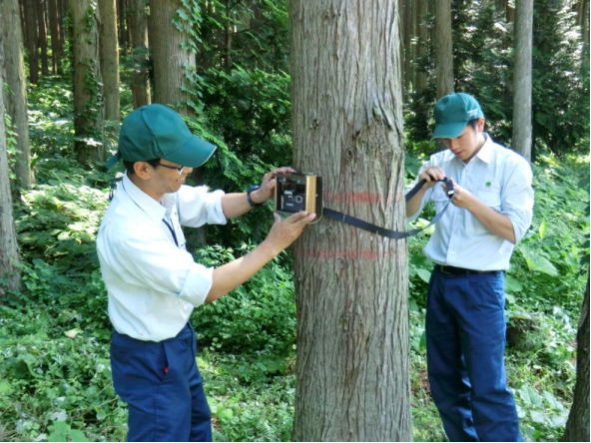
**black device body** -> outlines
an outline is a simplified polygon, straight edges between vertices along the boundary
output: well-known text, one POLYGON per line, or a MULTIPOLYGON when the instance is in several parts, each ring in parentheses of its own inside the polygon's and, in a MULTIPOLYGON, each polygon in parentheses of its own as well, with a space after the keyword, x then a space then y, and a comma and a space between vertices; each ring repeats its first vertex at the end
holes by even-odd
POLYGON ((290 174, 279 174, 276 178, 277 181, 275 189, 275 209, 280 212, 287 213, 295 213, 301 211, 305 211, 309 213, 316 213, 318 218, 322 215, 322 178, 311 174, 295 173, 290 174))

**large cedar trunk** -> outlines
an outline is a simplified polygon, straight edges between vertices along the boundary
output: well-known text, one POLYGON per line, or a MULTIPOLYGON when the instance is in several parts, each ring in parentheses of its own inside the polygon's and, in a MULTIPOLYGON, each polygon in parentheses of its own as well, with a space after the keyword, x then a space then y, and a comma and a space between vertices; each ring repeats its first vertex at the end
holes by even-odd
POLYGON ((19 185, 24 188, 29 188, 33 180, 33 176, 30 164, 30 153, 25 75, 23 52, 23 43, 18 0, 3 0, 0 6, 0 24, 4 48, 4 62, 1 66, 5 69, 6 81, 8 87, 1 90, 6 95, 5 106, 12 119, 13 128, 17 135, 16 174, 19 185))
MULTIPOLYGON (((5 281, 0 287, 0 297, 4 296, 5 292, 4 288, 11 290, 18 290, 20 287, 20 277, 18 264, 19 259, 12 205, 11 191, 9 179, 8 157, 6 146, 6 131, 3 117, 5 113, 3 97, 3 93, 0 93, 0 281, 5 281)), ((0 36, 0 66, 4 65, 4 43, 0 36)), ((0 68, 0 91, 4 88, 3 73, 0 68)))
MULTIPOLYGON (((406 242, 383 238, 341 223, 324 219, 310 226, 296 245, 296 281, 298 320, 297 343, 297 378, 295 424, 295 441, 407 441, 411 439, 409 380, 406 242)), ((385 0, 346 0, 319 2, 292 0, 290 4, 292 31, 292 88, 295 168, 322 175, 325 206, 341 211, 391 229, 404 230, 402 118, 401 83, 397 2, 385 0)))

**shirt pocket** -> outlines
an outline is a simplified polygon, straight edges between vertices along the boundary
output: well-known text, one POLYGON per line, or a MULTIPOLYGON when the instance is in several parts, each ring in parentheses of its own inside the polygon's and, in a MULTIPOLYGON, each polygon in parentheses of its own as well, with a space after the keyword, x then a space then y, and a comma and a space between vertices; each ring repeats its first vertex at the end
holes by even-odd
POLYGON ((473 193, 482 203, 489 207, 498 211, 502 210, 501 209, 501 196, 500 187, 492 185, 493 186, 484 186, 475 190, 473 193))

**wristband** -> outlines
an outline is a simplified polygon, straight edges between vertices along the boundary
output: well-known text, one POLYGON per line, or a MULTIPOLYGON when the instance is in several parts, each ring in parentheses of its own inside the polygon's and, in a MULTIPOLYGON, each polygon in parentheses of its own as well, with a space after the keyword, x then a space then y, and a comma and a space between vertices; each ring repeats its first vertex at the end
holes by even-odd
POLYGON ((254 202, 251 197, 251 193, 254 191, 259 189, 261 187, 258 185, 256 185, 249 188, 246 193, 246 197, 248 202, 251 207, 255 207, 260 206, 264 203, 263 202, 259 203, 254 202))

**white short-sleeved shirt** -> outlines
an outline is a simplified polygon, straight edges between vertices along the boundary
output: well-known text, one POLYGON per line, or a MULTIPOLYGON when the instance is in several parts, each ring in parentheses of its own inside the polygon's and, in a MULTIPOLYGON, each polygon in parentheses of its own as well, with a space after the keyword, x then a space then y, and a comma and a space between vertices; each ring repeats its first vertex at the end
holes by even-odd
MULTIPOLYGON (((440 167, 448 177, 470 192, 483 203, 508 217, 512 223, 517 244, 523 238, 532 221, 534 194, 532 186, 532 172, 529 163, 517 153, 496 143, 486 135, 486 141, 480 150, 467 164, 453 154, 449 149, 433 155, 421 170, 435 166, 440 167)), ((450 204, 436 226, 435 231, 423 251, 429 259, 438 264, 482 271, 499 270, 507 270, 515 244, 489 232, 468 210, 450 204)), ((442 186, 438 184, 427 190, 420 207, 429 201, 433 201, 438 212, 445 208, 448 198, 442 186)), ((413 217, 419 215, 420 209, 413 217)))
POLYGON ((223 213, 221 201, 222 191, 209 192, 207 187, 182 186, 178 192, 165 195, 161 202, 157 202, 136 186, 128 177, 124 176, 102 221, 97 238, 97 248, 102 275, 108 292, 108 310, 111 323, 117 332, 145 341, 161 341, 175 336, 185 326, 194 307, 203 304, 211 287, 213 270, 194 262, 192 255, 185 250, 185 239, 181 226, 199 227, 205 224, 226 224, 226 218, 223 213), (170 228, 164 222, 165 217, 170 228))

